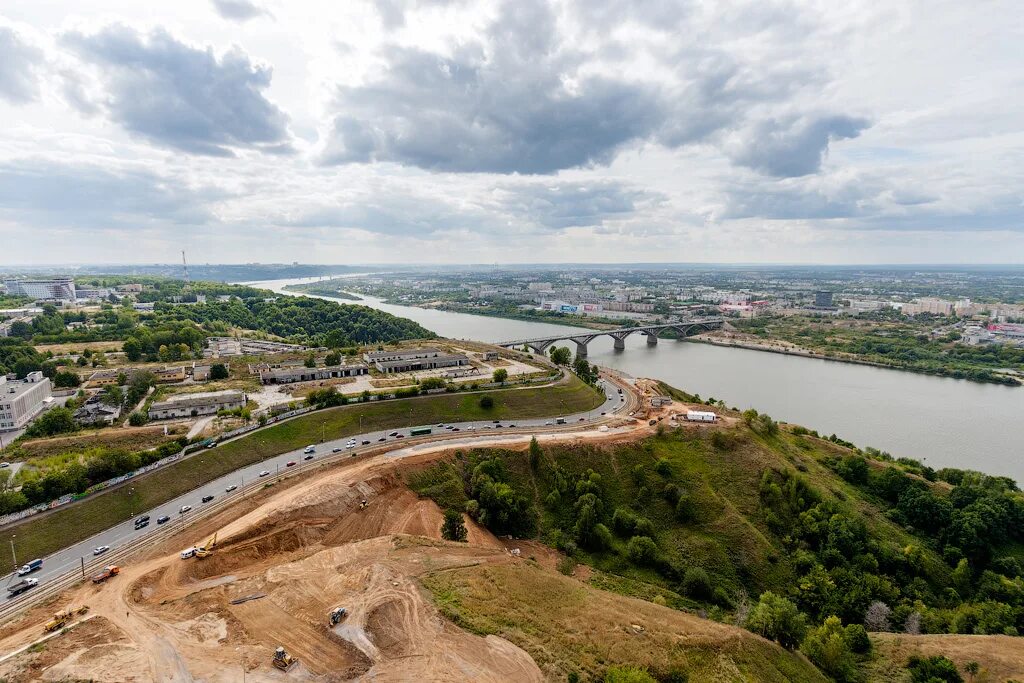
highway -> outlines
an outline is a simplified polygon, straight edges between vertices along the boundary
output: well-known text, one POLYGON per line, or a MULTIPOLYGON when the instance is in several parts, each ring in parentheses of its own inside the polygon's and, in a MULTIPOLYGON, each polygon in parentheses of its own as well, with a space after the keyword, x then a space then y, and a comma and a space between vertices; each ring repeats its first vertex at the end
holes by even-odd
MULTIPOLYGON (((104 565, 104 554, 94 558, 93 549, 102 545, 111 546, 107 554, 144 539, 159 527, 156 520, 163 515, 171 518, 164 526, 184 527, 196 512, 227 497, 242 498, 244 485, 260 478, 261 471, 276 474, 290 469, 287 463, 295 462, 294 468, 309 464, 302 448, 280 454, 234 471, 150 510, 138 511, 133 517, 92 537, 43 558, 43 567, 29 575, 39 580, 39 586, 17 596, 6 598, 6 607, 21 601, 28 601, 50 581, 63 577, 73 570, 80 570, 84 559, 87 577, 104 565), (144 515, 150 516, 149 526, 141 529, 135 529, 134 520, 144 515), (200 502, 204 496, 215 496, 207 505, 200 502), (191 506, 191 511, 180 513, 182 506, 191 506), (234 491, 226 492, 229 486, 238 486, 234 491)), ((374 431, 319 443, 315 442, 315 435, 311 434, 311 444, 315 445, 313 463, 329 456, 335 461, 346 456, 354 457, 371 450, 378 452, 386 443, 396 447, 438 441, 458 435, 459 446, 476 437, 480 439, 493 438, 503 433, 528 433, 532 429, 543 428, 544 432, 577 430, 582 426, 599 424, 613 414, 622 414, 638 409, 632 387, 623 380, 608 374, 602 374, 602 382, 605 387, 606 400, 601 406, 590 411, 565 415, 566 425, 554 425, 556 417, 529 419, 513 419, 502 421, 500 429, 493 421, 446 423, 459 428, 457 432, 433 424, 374 431), (410 430, 419 427, 430 427, 433 434, 410 439, 410 430), (356 448, 348 449, 346 445, 350 438, 356 441, 356 448), (616 392, 620 387, 624 390, 622 396, 616 392), (403 437, 388 436, 395 432, 403 437)), ((6 586, 21 580, 12 573, 7 575, 6 586)), ((35 558, 19 557, 19 563, 24 564, 35 558)), ((190 457, 203 458, 200 452, 190 457)))

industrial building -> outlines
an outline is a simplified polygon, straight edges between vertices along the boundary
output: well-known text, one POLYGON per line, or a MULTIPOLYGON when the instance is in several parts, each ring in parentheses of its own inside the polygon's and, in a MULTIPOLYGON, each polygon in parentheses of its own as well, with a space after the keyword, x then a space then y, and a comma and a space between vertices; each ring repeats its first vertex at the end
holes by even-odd
POLYGON ((323 350, 305 346, 272 341, 227 337, 212 337, 207 340, 207 349, 203 351, 205 357, 226 357, 246 355, 255 355, 296 352, 303 352, 311 350, 323 350))
POLYGON ((368 363, 374 365, 377 370, 385 374, 429 370, 447 367, 455 367, 469 364, 469 360, 464 354, 454 354, 446 353, 434 348, 422 348, 418 349, 371 352, 364 354, 364 360, 368 363))
POLYGON ((44 376, 40 370, 28 374, 24 380, 8 380, 7 376, 0 374, 0 431, 9 431, 19 429, 27 425, 41 412, 53 402, 50 380, 44 376))
POLYGON ((24 296, 39 300, 49 300, 76 303, 76 291, 73 279, 69 277, 56 277, 48 279, 14 279, 5 281, 5 285, 9 294, 13 296, 24 296))
POLYGON ((362 363, 354 363, 318 368, 310 368, 302 366, 270 368, 259 368, 257 371, 263 384, 281 384, 308 381, 317 381, 335 378, 351 377, 369 374, 368 366, 362 363))
POLYGON ((74 411, 73 416, 76 421, 81 424, 96 425, 101 424, 110 425, 120 417, 121 413, 121 406, 112 406, 104 403, 100 394, 96 394, 88 399, 83 405, 74 411))
POLYGON ((149 418, 153 420, 194 417, 216 414, 219 410, 232 410, 242 408, 246 405, 247 398, 243 392, 231 390, 197 393, 174 396, 165 401, 153 403, 148 412, 149 418))

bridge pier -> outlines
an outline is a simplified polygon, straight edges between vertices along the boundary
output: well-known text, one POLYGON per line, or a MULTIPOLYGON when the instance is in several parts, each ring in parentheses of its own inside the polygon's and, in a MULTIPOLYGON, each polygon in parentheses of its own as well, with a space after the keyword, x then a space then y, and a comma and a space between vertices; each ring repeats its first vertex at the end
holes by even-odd
POLYGON ((614 340, 613 349, 619 351, 625 350, 625 336, 613 336, 614 340))
POLYGON ((587 346, 588 342, 582 342, 573 340, 576 345, 576 356, 579 358, 586 358, 588 354, 587 346))
POLYGON ((647 343, 650 347, 658 344, 658 338, 656 330, 655 332, 647 332, 647 343))

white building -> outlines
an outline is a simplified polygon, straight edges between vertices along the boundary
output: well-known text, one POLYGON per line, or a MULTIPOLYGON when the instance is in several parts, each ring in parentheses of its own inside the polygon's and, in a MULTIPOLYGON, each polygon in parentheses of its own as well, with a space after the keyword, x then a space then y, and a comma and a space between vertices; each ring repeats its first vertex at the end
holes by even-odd
POLYGON ((917 299, 903 306, 902 311, 905 315, 911 316, 925 313, 930 314, 947 316, 952 314, 954 310, 954 306, 953 302, 941 299, 930 297, 917 299))
POLYGON ((7 280, 5 284, 9 293, 13 295, 24 296, 36 299, 76 302, 76 291, 73 279, 69 277, 54 277, 56 278, 34 280, 24 279, 7 280))
POLYGON ((52 402, 51 383, 39 370, 28 374, 24 380, 8 380, 6 376, 0 374, 0 431, 8 431, 22 428, 29 423, 52 402))
POLYGON ((173 396, 167 400, 153 403, 147 413, 152 420, 194 417, 216 414, 219 410, 230 410, 242 408, 246 405, 247 398, 243 392, 231 390, 198 393, 173 396))

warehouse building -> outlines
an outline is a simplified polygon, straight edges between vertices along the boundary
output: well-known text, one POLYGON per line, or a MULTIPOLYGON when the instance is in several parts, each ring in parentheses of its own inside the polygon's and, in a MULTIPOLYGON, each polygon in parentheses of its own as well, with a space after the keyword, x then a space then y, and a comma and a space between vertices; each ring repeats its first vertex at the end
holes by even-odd
POLYGON ((19 429, 27 425, 41 412, 53 402, 50 380, 44 376, 40 370, 28 374, 24 380, 8 380, 6 375, 0 375, 0 431, 9 431, 19 429))
POLYGON ((342 365, 330 366, 319 368, 309 368, 304 366, 269 368, 259 368, 258 373, 263 384, 282 384, 309 381, 317 381, 335 378, 351 377, 369 374, 368 366, 362 363, 355 363, 342 365))
POLYGON ((213 392, 207 392, 174 396, 165 401, 153 403, 148 412, 149 418, 153 420, 194 417, 216 414, 219 410, 232 410, 242 408, 246 405, 247 398, 243 392, 231 390, 213 392))

